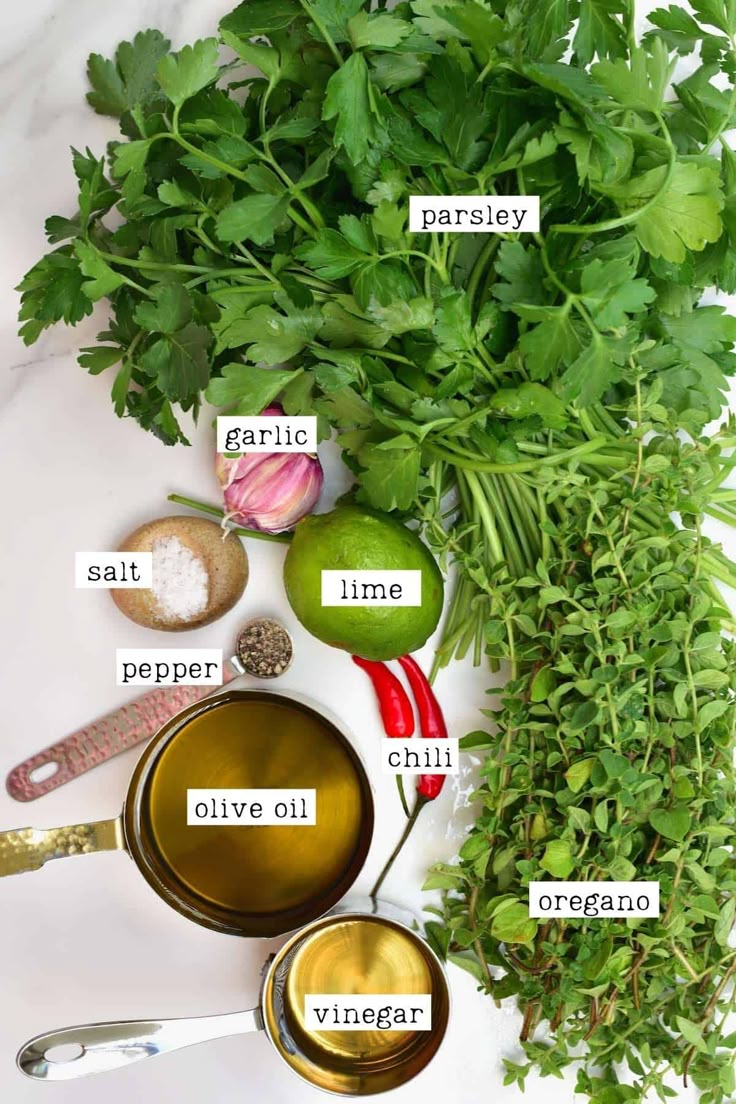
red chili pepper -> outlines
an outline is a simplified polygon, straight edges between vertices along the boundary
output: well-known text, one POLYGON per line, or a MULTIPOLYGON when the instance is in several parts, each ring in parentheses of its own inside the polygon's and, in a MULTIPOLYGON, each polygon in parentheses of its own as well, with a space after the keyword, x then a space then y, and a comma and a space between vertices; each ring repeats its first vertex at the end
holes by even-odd
POLYGON ((388 737, 408 738, 412 736, 415 726, 414 714, 409 697, 398 679, 383 662, 370 661, 354 655, 352 661, 367 673, 374 686, 385 731, 388 737))
MULTIPOLYGON (((418 708, 421 734, 423 738, 447 739, 448 732, 441 708, 425 675, 417 663, 409 654, 398 659, 408 678, 418 708)), ((417 792, 429 801, 435 799, 442 790, 446 775, 420 775, 417 785, 417 792)))

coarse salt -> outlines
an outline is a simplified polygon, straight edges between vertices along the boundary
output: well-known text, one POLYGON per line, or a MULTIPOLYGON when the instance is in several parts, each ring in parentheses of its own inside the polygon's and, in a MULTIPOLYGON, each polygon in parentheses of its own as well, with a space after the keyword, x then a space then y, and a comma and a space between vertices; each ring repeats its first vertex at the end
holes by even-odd
POLYGON ((209 578, 205 565, 195 554, 175 536, 158 538, 152 545, 152 590, 159 616, 166 621, 191 621, 206 609, 209 598, 209 578))

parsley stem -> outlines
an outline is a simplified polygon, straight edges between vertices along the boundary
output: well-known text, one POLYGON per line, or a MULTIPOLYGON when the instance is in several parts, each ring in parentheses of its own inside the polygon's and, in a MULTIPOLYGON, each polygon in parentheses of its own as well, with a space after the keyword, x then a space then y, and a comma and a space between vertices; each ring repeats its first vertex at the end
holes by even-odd
MULTIPOLYGON (((453 436, 463 433, 467 426, 471 425, 476 421, 487 418, 493 414, 493 410, 490 405, 480 407, 464 417, 459 419, 451 418, 446 419, 447 426, 439 436, 453 436)), ((439 424, 434 421, 433 426, 439 424)), ((543 450, 545 446, 540 446, 543 450)))
POLYGON ((317 229, 323 228, 325 224, 321 213, 308 196, 304 195, 298 186, 270 153, 267 147, 266 156, 262 158, 271 166, 273 170, 280 178, 295 200, 300 203, 312 220, 317 229))
POLYGON ((271 287, 270 283, 266 284, 258 280, 256 276, 241 268, 223 269, 211 268, 205 274, 187 282, 185 286, 189 289, 221 279, 237 279, 245 282, 241 290, 259 290, 271 287))
MULTIPOLYGON (((711 148, 716 142, 720 142, 729 152, 731 148, 723 139, 724 133, 732 127, 733 114, 736 107, 736 83, 732 82, 732 88, 729 100, 728 109, 722 115, 721 121, 716 131, 713 136, 709 136, 709 141, 711 148)), ((736 36, 730 35, 730 51, 732 62, 736 62, 736 36)))
POLYGON ((353 347, 353 351, 362 355, 367 355, 389 359, 401 363, 409 365, 413 367, 415 362, 405 356, 393 352, 384 348, 370 349, 372 348, 353 347))
POLYGON ((518 539, 515 527, 512 523, 502 495, 501 487, 499 481, 502 477, 481 473, 476 477, 484 490, 488 502, 492 508, 497 525, 504 539, 505 558, 516 576, 521 577, 527 568, 532 566, 524 555, 518 539))
POLYGON ((191 233, 208 249, 213 253, 228 259, 228 254, 210 239, 200 224, 198 226, 192 229, 191 233))
POLYGON ((325 222, 319 210, 309 197, 300 190, 297 183, 292 183, 292 190, 295 197, 309 215, 317 229, 321 229, 325 227, 325 222))
POLYGON ((292 205, 290 205, 287 210, 287 214, 297 226, 298 226, 307 234, 312 237, 314 236, 314 230, 299 213, 295 211, 292 205))
POLYGON ((144 296, 155 301, 155 296, 151 291, 132 279, 122 274, 117 274, 118 276, 125 284, 144 296))
POLYGON ((490 235, 480 252, 476 260, 466 287, 467 296, 472 308, 475 298, 480 280, 486 269, 487 264, 495 255, 500 245, 502 239, 497 235, 490 235))
POLYGON ((204 151, 188 141, 180 131, 178 123, 181 104, 175 108, 172 124, 172 132, 171 137, 183 148, 201 160, 224 173, 247 183, 247 178, 244 172, 204 151))
POLYGON ((307 15, 311 20, 319 31, 324 41, 333 55, 339 67, 343 66, 343 59, 333 39, 322 20, 316 15, 311 6, 306 0, 298 0, 307 15))
POLYGON ((131 267, 143 271, 172 271, 206 273, 212 271, 204 266, 177 263, 173 264, 129 258, 106 252, 97 248, 98 255, 110 263, 131 267))
POLYGON ((421 260, 430 265, 435 269, 445 285, 449 282, 449 277, 446 269, 442 263, 431 256, 421 251, 409 249, 407 250, 397 250, 381 254, 380 261, 395 257, 403 257, 412 256, 423 259, 421 260))
POLYGON ((274 284, 277 288, 280 287, 280 282, 257 258, 243 243, 237 243, 236 248, 257 270, 262 275, 270 282, 274 284))
MULTIPOLYGON (((172 123, 172 137, 187 151, 226 174, 246 183, 248 179, 245 173, 200 149, 186 139, 179 129, 178 122, 180 107, 176 107, 172 123)), ((314 229, 296 213, 291 205, 287 211, 288 216, 310 236, 314 236, 314 229)), ((260 159, 275 165, 273 159, 260 153, 257 148, 250 143, 251 147, 260 159)), ((303 197, 296 193, 295 198, 303 202, 303 197)), ((287 177, 290 187, 294 183, 287 177)))
POLYGON ((521 461, 509 464, 501 464, 475 460, 469 460, 446 448, 442 448, 431 442, 426 442, 425 447, 430 454, 452 463, 468 472, 507 473, 535 471, 539 466, 558 466, 595 452, 606 446, 608 442, 604 437, 596 439, 562 452, 551 454, 533 461, 521 461))
POLYGON ((259 122, 261 133, 261 138, 266 152, 269 157, 271 156, 269 143, 267 135, 267 111, 268 101, 274 86, 272 78, 268 84, 261 98, 259 108, 259 122))
POLYGON ((505 558, 498 531, 488 500, 483 490, 477 474, 469 470, 465 470, 465 479, 477 507, 481 524, 485 532, 488 545, 494 564, 503 562, 505 558))

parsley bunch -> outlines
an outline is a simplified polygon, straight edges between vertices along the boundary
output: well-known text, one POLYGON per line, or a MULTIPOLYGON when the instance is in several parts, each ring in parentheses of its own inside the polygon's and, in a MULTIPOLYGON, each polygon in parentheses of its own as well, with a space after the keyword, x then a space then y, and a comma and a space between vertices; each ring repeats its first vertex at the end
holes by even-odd
MULTIPOLYGON (((114 368, 113 404, 169 444, 185 440, 176 408, 197 414, 203 399, 234 414, 256 414, 277 398, 289 414, 317 414, 323 438, 335 430, 360 501, 418 522, 438 555, 459 568, 437 665, 468 652, 511 664, 511 678, 489 734, 472 735, 467 747, 487 748, 480 814, 457 866, 435 870, 431 883, 449 891, 432 933, 437 947, 471 969, 494 996, 516 995, 524 1010, 523 1039, 530 1065, 557 1074, 579 1043, 580 1089, 602 1104, 672 1093, 662 1079, 669 1064, 701 1086, 704 1104, 719 1104, 734 1088, 722 1021, 732 993, 734 668, 732 647, 721 634, 734 629, 714 582, 736 583, 736 567, 701 534, 704 514, 736 523, 735 493, 721 486, 732 466, 733 426, 711 440, 703 428, 724 412, 736 320, 703 296, 707 290, 736 291, 736 158, 726 136, 736 123, 736 7, 733 0, 700 0, 656 10, 637 39, 633 0, 417 0, 392 7, 355 0, 247 0, 222 20, 219 35, 173 53, 159 31, 144 31, 110 58, 90 57, 90 104, 121 122, 106 158, 74 152, 79 211, 45 224, 53 248, 22 281, 21 333, 29 345, 53 322, 77 323, 100 298, 111 301, 110 327, 79 361, 93 375, 114 368), (526 885, 539 872, 582 879, 649 876, 660 879, 665 912, 657 921, 556 921, 541 927, 527 916, 526 885), (416 234, 407 229, 411 194, 513 195, 538 194, 543 218, 538 235, 416 234), (689 58, 692 75, 672 81, 678 58, 689 58), (531 1039, 539 1022, 549 1025, 546 1042, 531 1039)), ((529 1065, 509 1065, 509 1078, 523 1082, 529 1065)))

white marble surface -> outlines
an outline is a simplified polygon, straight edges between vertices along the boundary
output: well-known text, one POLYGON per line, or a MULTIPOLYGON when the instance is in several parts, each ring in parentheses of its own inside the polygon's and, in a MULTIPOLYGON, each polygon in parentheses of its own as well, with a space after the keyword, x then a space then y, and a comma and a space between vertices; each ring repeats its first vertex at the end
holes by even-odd
MULTIPOLYGON (((75 330, 55 329, 29 351, 15 337, 17 299, 10 289, 44 250, 43 218, 70 210, 74 194, 68 146, 101 148, 114 134, 114 121, 95 116, 84 103, 86 57, 91 50, 109 54, 121 39, 146 26, 160 26, 178 45, 213 32, 219 17, 233 5, 227 0, 32 0, 3 4, 0 16, 0 104, 3 246, 0 257, 0 468, 4 475, 1 591, 3 708, 0 775, 26 756, 127 699, 129 691, 115 687, 114 648, 171 643, 123 619, 105 592, 73 589, 73 560, 76 549, 111 548, 134 525, 167 512, 166 494, 176 490, 216 501, 207 418, 190 448, 166 449, 131 422, 115 420, 109 402, 110 377, 87 377, 74 361, 77 347, 92 343, 105 310, 75 330)), ((225 1012, 250 1006, 256 1000, 260 967, 269 945, 212 934, 177 916, 152 893, 125 854, 104 854, 51 864, 40 872, 0 882, 0 1100, 20 1104, 43 1099, 59 1104, 155 1100, 160 1104, 237 1104, 247 1098, 278 1104, 316 1104, 325 1097, 299 1082, 279 1063, 264 1037, 232 1037, 99 1078, 40 1088, 17 1073, 12 1059, 19 1044, 36 1033, 75 1022, 225 1012)), ((402 823, 392 782, 376 770, 380 727, 368 682, 346 657, 311 640, 293 621, 280 584, 281 548, 250 541, 251 583, 239 608, 213 626, 188 635, 185 644, 228 648, 245 616, 275 613, 295 631, 296 661, 282 683, 315 695, 350 724, 376 785, 378 828, 369 860, 357 888, 368 889, 402 823)), ((478 995, 469 976, 452 970, 453 1016, 446 1043, 429 1070, 394 1096, 404 1104, 522 1100, 516 1089, 502 1089, 501 1056, 516 1054, 517 1015, 478 995)), ((29 807, 14 802, 0 788, 0 826, 53 826, 117 814, 137 752, 131 751, 29 807)), ((465 777, 425 811, 414 841, 387 885, 387 896, 418 909, 422 874, 430 861, 453 856, 464 829, 463 803, 472 782, 465 777)), ((478 726, 488 680, 486 673, 455 666, 436 685, 455 736, 478 726)), ((527 1100, 572 1101, 572 1082, 529 1080, 527 1100)))

